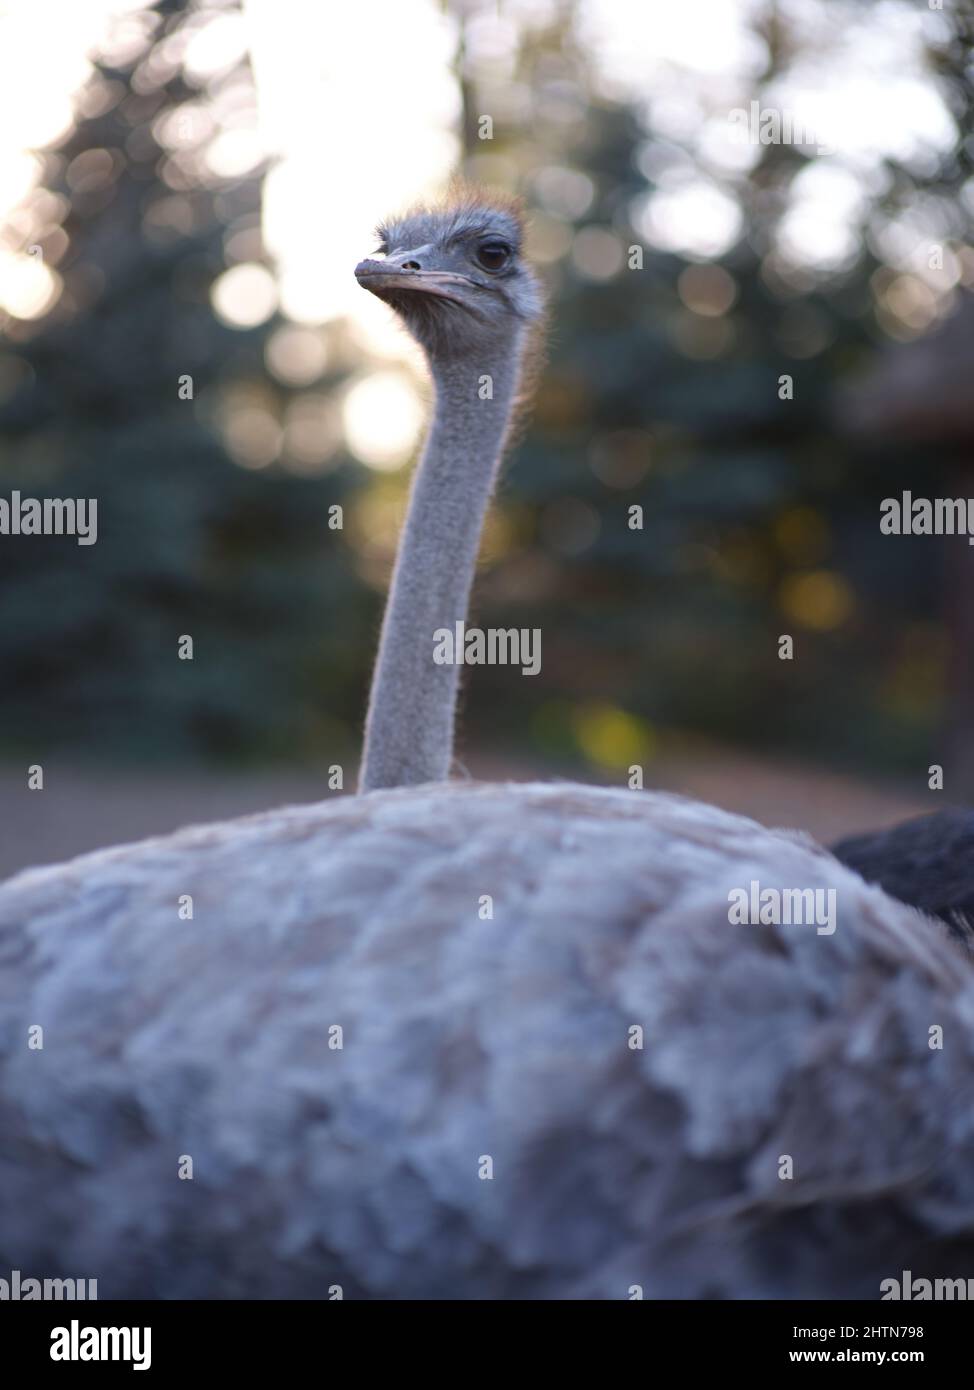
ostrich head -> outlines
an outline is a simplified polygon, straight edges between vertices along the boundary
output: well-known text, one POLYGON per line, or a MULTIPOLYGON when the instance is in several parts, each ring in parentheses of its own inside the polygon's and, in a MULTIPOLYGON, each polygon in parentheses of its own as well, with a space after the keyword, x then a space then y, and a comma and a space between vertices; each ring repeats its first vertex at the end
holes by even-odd
POLYGON ((433 361, 445 362, 478 351, 502 348, 542 315, 542 300, 538 283, 522 257, 523 223, 519 205, 512 200, 467 192, 454 194, 442 207, 418 207, 378 227, 379 248, 372 256, 360 262, 354 272, 359 283, 391 306, 433 361))

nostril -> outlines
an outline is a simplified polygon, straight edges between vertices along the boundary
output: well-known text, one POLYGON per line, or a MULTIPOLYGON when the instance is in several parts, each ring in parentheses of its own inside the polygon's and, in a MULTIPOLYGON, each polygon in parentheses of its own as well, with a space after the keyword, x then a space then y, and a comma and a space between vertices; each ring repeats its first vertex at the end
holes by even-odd
POLYGON ((402 263, 402 269, 421 270, 420 262, 414 260, 410 260, 402 263))

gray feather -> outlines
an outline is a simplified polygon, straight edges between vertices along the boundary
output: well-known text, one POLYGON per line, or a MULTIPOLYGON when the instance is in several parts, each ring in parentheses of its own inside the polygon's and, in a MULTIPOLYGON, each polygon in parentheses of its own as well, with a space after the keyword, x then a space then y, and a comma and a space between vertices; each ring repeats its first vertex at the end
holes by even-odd
POLYGON ((0 1268, 98 1279, 100 1297, 325 1297, 335 1283, 350 1297, 625 1297, 635 1283, 650 1297, 878 1297, 879 1281, 905 1269, 942 1278, 974 1273, 974 966, 937 924, 889 898, 815 846, 678 797, 573 786, 455 785, 382 792, 200 828, 21 874, 0 887, 0 1268), (770 886, 836 888, 838 930, 728 924, 728 891, 753 879, 770 886), (778 1178, 779 1155, 793 1155, 795 1179, 778 1178), (194 1157, 193 1181, 176 1177, 181 1154, 194 1157), (179 920, 178 898, 193 894, 194 920, 179 920), (43 1051, 26 1046, 32 1024, 44 1025, 43 1051), (343 1050, 328 1048, 330 1025, 344 1028, 343 1050), (644 1028, 644 1050, 629 1049, 629 1027, 644 1028), (931 1025, 944 1027, 943 1050, 928 1047, 931 1025), (480 920, 478 902, 493 896, 494 920, 480 920), (493 1179, 477 1176, 481 1155, 493 1158, 493 1179))

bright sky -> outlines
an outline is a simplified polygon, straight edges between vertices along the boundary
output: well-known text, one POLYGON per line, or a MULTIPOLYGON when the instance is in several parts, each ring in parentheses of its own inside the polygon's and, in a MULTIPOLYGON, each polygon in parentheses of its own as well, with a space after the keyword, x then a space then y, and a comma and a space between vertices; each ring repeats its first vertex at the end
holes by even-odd
MULTIPOLYGON (((203 4, 186 60, 204 86, 249 47, 257 85, 258 115, 218 112, 205 158, 213 172, 245 172, 265 152, 277 158, 265 184, 264 238, 276 262, 276 277, 257 264, 235 264, 214 288, 214 307, 226 321, 242 327, 264 321, 278 308, 296 326, 276 338, 272 353, 293 380, 320 367, 321 346, 310 327, 343 318, 375 365, 351 383, 344 405, 344 430, 362 459, 374 467, 396 467, 407 457, 422 416, 407 365, 413 351, 385 308, 357 287, 351 268, 372 247, 371 230, 380 216, 440 185, 458 161, 460 97, 454 69, 459 29, 436 0, 371 0, 363 7, 336 0, 244 0, 244 16, 203 4)), ((575 23, 603 91, 643 107, 659 138, 646 148, 646 170, 656 186, 632 212, 637 230, 649 243, 701 259, 719 256, 733 244, 742 224, 732 191, 756 155, 727 113, 748 103, 766 54, 745 22, 760 0, 701 0, 680 4, 627 0, 577 0, 575 23)), ((921 160, 956 138, 951 119, 921 64, 921 33, 942 21, 924 6, 881 0, 865 6, 842 0, 781 0, 807 42, 807 55, 776 99, 808 128, 827 154, 796 178, 778 250, 795 264, 840 268, 855 252, 864 188, 877 174, 883 152, 921 160)), ((87 54, 104 46, 110 27, 118 53, 145 19, 139 0, 0 0, 0 217, 9 219, 13 234, 0 247, 0 307, 21 318, 39 317, 58 294, 57 274, 17 238, 19 208, 41 172, 30 151, 53 141, 71 122, 71 100, 91 71, 87 54)), ((572 230, 571 222, 592 198, 591 181, 571 169, 539 169, 534 190, 554 213, 553 254, 571 253, 578 269, 597 278, 618 273, 623 262, 609 229, 572 230)), ((474 61, 504 64, 520 24, 551 12, 550 0, 494 0, 467 33, 474 61)))
MULTIPOLYGON (((31 151, 48 145, 70 128, 73 116, 72 97, 91 71, 85 52, 94 37, 103 32, 109 16, 123 8, 114 0, 85 0, 74 5, 47 0, 8 2, 0 5, 0 224, 7 222, 37 182, 42 169, 31 151)), ((0 307, 19 317, 31 318, 43 313, 57 295, 57 280, 35 255, 16 252, 0 243, 0 307)))
POLYGON ((450 68, 457 46, 456 26, 445 18, 435 0, 373 0, 365 7, 341 4, 308 4, 306 0, 246 0, 264 143, 281 161, 268 178, 265 193, 265 238, 281 265, 281 306, 293 319, 315 321, 376 306, 376 321, 388 321, 381 305, 362 294, 350 271, 372 247, 372 230, 382 214, 442 183, 458 160, 459 92, 450 68))
MULTIPOLYGON (((882 155, 921 160, 930 152, 948 148, 957 137, 954 123, 923 64, 922 36, 937 32, 944 20, 926 6, 881 0, 866 5, 849 0, 780 0, 779 9, 805 43, 786 79, 764 94, 763 109, 775 103, 809 133, 826 156, 795 185, 782 248, 797 262, 839 267, 855 254, 854 215, 862 205, 862 181, 875 179, 882 155)), ((577 29, 596 59, 603 91, 642 106, 658 134, 696 150, 714 175, 708 179, 677 161, 663 175, 664 186, 647 199, 636 227, 654 244, 707 257, 719 254, 731 245, 741 229, 734 200, 720 194, 719 182, 745 170, 758 153, 741 138, 741 129, 728 119, 728 111, 749 107, 755 83, 768 57, 765 45, 746 24, 749 17, 767 12, 764 0, 696 0, 691 4, 632 4, 630 0, 579 0, 577 29)))

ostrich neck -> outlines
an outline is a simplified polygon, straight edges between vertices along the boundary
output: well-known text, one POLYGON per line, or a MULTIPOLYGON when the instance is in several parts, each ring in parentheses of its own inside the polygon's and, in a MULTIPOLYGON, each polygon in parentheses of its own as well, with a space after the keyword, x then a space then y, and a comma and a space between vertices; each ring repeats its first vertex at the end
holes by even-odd
POLYGON ((434 633, 466 619, 484 517, 491 497, 517 391, 523 347, 523 334, 496 351, 446 363, 432 362, 435 397, 434 418, 413 486, 385 613, 369 703, 360 791, 446 780, 451 765, 459 666, 434 663, 434 633), (481 399, 482 377, 491 377, 492 399, 481 399))

